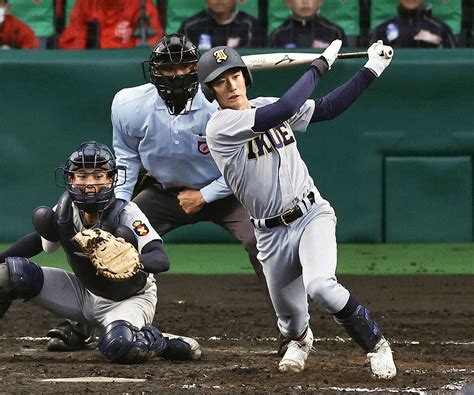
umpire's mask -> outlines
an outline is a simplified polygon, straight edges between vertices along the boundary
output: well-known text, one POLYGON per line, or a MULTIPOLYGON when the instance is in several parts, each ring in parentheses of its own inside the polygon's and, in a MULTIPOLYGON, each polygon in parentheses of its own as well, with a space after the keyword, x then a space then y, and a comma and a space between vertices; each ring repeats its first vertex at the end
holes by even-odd
POLYGON ((170 34, 164 36, 157 44, 153 50, 149 61, 144 61, 142 64, 143 72, 146 80, 153 84, 157 89, 160 96, 164 101, 171 115, 179 115, 184 109, 186 114, 191 109, 192 101, 198 90, 198 75, 195 66, 191 72, 180 75, 163 75, 160 71, 160 67, 183 65, 197 65, 199 58, 199 52, 195 45, 185 36, 181 34, 170 34))

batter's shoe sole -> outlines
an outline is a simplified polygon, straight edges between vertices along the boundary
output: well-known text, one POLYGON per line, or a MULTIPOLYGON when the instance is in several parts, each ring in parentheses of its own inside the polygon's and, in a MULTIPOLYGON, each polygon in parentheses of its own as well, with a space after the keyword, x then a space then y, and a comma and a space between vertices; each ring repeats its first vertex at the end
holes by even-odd
POLYGON ((289 372, 298 373, 304 370, 306 360, 312 348, 314 339, 313 334, 310 328, 308 328, 306 335, 303 339, 299 341, 295 340, 291 340, 288 344, 287 349, 282 359, 279 364, 279 372, 289 372))
POLYGON ((384 379, 389 379, 394 378, 397 372, 395 364, 393 358, 392 351, 388 342, 383 336, 375 347, 373 351, 367 354, 367 359, 370 364, 372 373, 375 378, 384 379))

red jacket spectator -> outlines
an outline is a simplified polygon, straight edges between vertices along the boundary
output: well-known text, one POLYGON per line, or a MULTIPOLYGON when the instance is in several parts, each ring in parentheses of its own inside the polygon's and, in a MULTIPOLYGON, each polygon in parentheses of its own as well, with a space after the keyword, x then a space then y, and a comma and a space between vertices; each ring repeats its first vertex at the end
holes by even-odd
POLYGON ((39 49, 39 42, 33 31, 28 26, 12 15, 5 15, 2 23, 0 23, 0 48, 1 48, 39 49))
MULTIPOLYGON (((134 37, 134 33, 140 13, 140 6, 141 0, 77 0, 72 10, 69 24, 60 36, 59 43, 59 47, 63 49, 86 49, 88 40, 88 28, 91 24, 95 24, 97 31, 99 48, 134 48, 141 39, 134 37)), ((155 30, 156 35, 147 39, 148 43, 153 46, 163 35, 163 31, 159 21, 157 9, 152 0, 146 0, 146 12, 150 20, 151 27, 155 30)))

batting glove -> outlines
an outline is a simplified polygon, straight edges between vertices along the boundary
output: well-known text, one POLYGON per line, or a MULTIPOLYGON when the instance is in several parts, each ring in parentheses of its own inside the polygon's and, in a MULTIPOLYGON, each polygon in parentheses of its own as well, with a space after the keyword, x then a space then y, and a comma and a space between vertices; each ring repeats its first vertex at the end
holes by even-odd
POLYGON ((334 63, 336 59, 342 44, 342 40, 336 39, 331 43, 319 57, 312 62, 311 66, 315 68, 318 72, 320 76, 324 75, 327 71, 331 69, 332 64, 334 63))
POLYGON ((322 54, 321 56, 322 56, 327 60, 330 70, 332 65, 335 61, 342 45, 342 41, 338 39, 336 39, 328 46, 322 54))
POLYGON ((385 69, 390 63, 392 59, 393 55, 393 48, 389 46, 384 45, 382 40, 378 40, 377 42, 373 44, 367 49, 369 61, 363 66, 371 70, 379 77, 385 69))

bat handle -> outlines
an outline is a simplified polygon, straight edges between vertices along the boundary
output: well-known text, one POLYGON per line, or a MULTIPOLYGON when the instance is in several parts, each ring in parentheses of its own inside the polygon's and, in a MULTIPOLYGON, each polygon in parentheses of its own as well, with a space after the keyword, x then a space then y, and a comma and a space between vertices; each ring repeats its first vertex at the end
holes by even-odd
MULTIPOLYGON (((368 57, 368 52, 354 52, 352 53, 342 53, 337 55, 337 58, 340 59, 362 58, 364 58, 368 57)), ((391 47, 387 47, 379 54, 382 56, 386 58, 387 59, 392 58, 393 54, 393 50, 391 47)))

